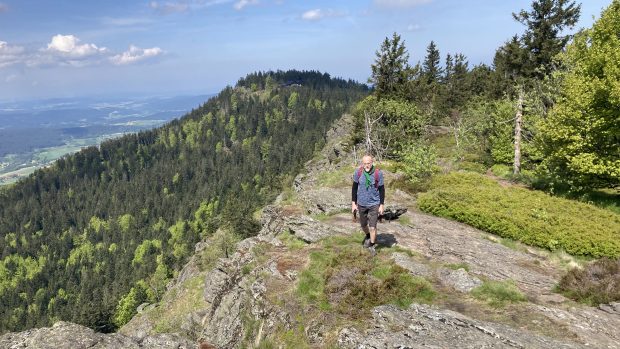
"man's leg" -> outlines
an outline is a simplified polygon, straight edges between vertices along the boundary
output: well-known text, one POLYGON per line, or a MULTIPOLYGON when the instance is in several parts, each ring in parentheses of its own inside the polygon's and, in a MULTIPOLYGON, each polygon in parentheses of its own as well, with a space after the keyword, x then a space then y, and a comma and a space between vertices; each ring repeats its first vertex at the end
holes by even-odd
POLYGON ((368 211, 368 219, 367 217, 369 228, 370 226, 370 245, 372 246, 376 243, 377 231, 378 210, 378 206, 372 206, 368 211))
POLYGON ((365 239, 364 237, 363 245, 364 247, 368 247, 370 242, 371 235, 368 224, 368 215, 369 211, 368 208, 366 208, 362 206, 358 206, 358 211, 360 218, 360 223, 361 227, 365 234, 365 239))
POLYGON ((370 233, 370 241, 371 245, 375 243, 376 241, 377 231, 376 227, 368 229, 370 230, 369 235, 370 233))

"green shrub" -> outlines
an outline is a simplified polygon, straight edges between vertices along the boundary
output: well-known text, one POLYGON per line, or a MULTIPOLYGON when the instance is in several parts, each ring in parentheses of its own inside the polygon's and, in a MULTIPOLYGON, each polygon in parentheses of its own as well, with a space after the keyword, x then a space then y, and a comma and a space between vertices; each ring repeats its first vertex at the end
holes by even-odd
POLYGON ((512 174, 513 170, 510 166, 503 164, 494 164, 491 168, 491 172, 495 175, 501 178, 507 178, 512 174))
POLYGON ((421 142, 411 144, 407 145, 405 149, 401 152, 399 154, 402 159, 402 168, 404 173, 412 182, 416 183, 421 181, 426 178, 430 177, 435 172, 437 172, 437 167, 436 163, 437 159, 437 155, 434 146, 421 142))
POLYGON ((614 260, 604 258, 588 264, 584 269, 576 268, 572 269, 565 274, 560 281, 556 289, 561 293, 570 298, 575 300, 595 306, 599 304, 620 301, 620 259, 614 260))
POLYGON ((476 299, 482 300, 494 307, 502 307, 509 303, 514 303, 528 300, 525 296, 521 293, 512 280, 506 281, 486 281, 480 286, 472 290, 472 294, 476 299))
POLYGON ((460 170, 474 172, 483 174, 487 172, 487 167, 483 164, 476 162, 467 161, 463 161, 459 163, 458 164, 457 168, 460 170))
POLYGON ((552 250, 562 249, 571 254, 598 258, 606 256, 613 258, 620 257, 620 215, 588 204, 550 196, 542 192, 515 187, 504 187, 488 177, 469 172, 470 173, 452 173, 434 178, 431 184, 431 190, 418 196, 418 206, 423 211, 463 222, 483 230, 530 245, 552 250))

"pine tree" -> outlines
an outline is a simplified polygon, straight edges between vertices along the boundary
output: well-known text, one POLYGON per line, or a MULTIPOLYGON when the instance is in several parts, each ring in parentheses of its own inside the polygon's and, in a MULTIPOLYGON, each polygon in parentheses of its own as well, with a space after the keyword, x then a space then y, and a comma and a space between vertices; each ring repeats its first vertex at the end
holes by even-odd
POLYGON ((379 51, 376 51, 376 56, 375 63, 371 65, 372 73, 369 82, 374 84, 377 97, 381 98, 401 93, 407 79, 407 72, 409 68, 408 59, 409 61, 409 55, 401 38, 398 34, 394 32, 391 40, 386 37, 383 42, 379 51))
POLYGON ((427 84, 439 82, 442 74, 442 70, 439 64, 440 62, 440 53, 435 44, 432 40, 427 48, 427 54, 424 60, 422 67, 423 74, 426 80, 427 84))
POLYGON ((523 72, 526 76, 530 77, 541 78, 553 71, 553 58, 562 51, 569 39, 569 35, 561 35, 563 30, 572 28, 578 21, 580 14, 581 5, 576 5, 574 0, 534 0, 530 11, 521 10, 519 13, 513 13, 513 18, 527 27, 526 31, 522 38, 522 42, 528 53, 528 59, 523 72))

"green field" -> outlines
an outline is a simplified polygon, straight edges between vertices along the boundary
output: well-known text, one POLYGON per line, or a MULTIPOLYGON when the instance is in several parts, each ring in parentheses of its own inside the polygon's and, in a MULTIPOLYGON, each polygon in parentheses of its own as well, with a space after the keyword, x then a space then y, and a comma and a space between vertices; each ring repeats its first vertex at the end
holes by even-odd
POLYGON ((64 145, 53 147, 38 149, 32 152, 19 154, 10 154, 0 159, 0 185, 10 184, 15 182, 21 178, 29 175, 37 169, 44 167, 63 156, 67 154, 74 153, 85 147, 99 144, 105 140, 122 136, 124 133, 115 133, 95 137, 81 138, 74 138, 68 139, 64 145))

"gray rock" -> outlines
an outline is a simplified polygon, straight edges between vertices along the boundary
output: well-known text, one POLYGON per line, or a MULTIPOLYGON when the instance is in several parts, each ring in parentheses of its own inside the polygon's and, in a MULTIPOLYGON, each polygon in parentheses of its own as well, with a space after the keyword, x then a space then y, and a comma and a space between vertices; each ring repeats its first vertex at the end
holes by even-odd
POLYGON ((395 263, 401 267, 411 272, 412 275, 424 277, 431 276, 432 272, 428 266, 424 264, 420 263, 416 261, 405 253, 395 252, 391 256, 395 263))
POLYGON ((345 209, 349 209, 351 205, 351 197, 350 188, 346 189, 324 188, 314 188, 300 193, 300 199, 304 202, 307 212, 311 214, 320 214, 318 213, 332 214, 340 212, 345 209))
POLYGON ((307 216, 294 216, 287 219, 286 227, 288 228, 290 232, 302 240, 308 243, 313 243, 332 235, 341 234, 346 234, 346 231, 333 226, 322 223, 307 216))
POLYGON ((446 286, 450 286, 458 291, 463 293, 467 293, 479 286, 482 285, 482 281, 476 277, 470 275, 465 269, 461 268, 454 270, 443 268, 438 273, 439 280, 446 286))
POLYGON ((222 292, 228 287, 230 279, 228 275, 223 271, 219 269, 214 269, 208 273, 205 279, 204 299, 210 304, 215 304, 219 301, 219 297, 222 292))
POLYGON ((390 305, 373 308, 373 326, 362 332, 352 328, 345 328, 340 331, 337 343, 343 348, 452 348, 566 348, 586 348, 576 344, 564 343, 553 339, 528 332, 511 328, 504 325, 478 321, 448 310, 437 310, 424 305, 413 304, 408 310, 402 310, 390 305))
POLYGON ((306 175, 299 173, 295 178, 293 183, 293 187, 295 192, 300 192, 302 189, 302 182, 305 176, 306 175))
POLYGON ((612 314, 620 315, 620 302, 613 302, 609 304, 603 304, 599 305, 599 309, 607 313, 612 314))
POLYGON ((219 348, 233 348, 238 341, 242 338, 243 328, 241 315, 244 310, 244 290, 239 287, 235 287, 221 296, 221 301, 213 311, 212 315, 206 317, 203 321, 204 330, 202 332, 202 338, 219 348))
POLYGON ((190 348, 194 348, 195 344, 191 341, 174 334, 147 336, 140 340, 135 339, 118 333, 110 334, 97 333, 87 327, 67 322, 58 322, 51 327, 27 330, 19 333, 8 333, 0 337, 0 348, 20 349, 24 348, 33 349, 78 349, 95 348, 99 349, 150 348, 173 349, 190 348))

